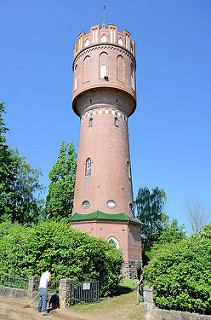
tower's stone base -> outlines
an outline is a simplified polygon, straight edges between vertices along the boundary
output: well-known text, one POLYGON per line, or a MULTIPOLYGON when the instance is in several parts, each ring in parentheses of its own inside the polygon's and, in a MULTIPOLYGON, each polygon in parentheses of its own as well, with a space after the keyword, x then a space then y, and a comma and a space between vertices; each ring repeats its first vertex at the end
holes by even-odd
POLYGON ((123 267, 122 270, 122 274, 123 278, 133 279, 137 278, 137 266, 141 266, 142 268, 142 261, 138 260, 131 260, 129 261, 124 261, 123 267))

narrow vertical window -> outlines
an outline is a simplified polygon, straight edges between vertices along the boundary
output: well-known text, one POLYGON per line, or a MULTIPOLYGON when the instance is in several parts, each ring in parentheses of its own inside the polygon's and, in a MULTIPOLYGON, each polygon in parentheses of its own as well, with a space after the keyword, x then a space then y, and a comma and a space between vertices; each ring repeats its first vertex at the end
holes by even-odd
POLYGON ((127 167, 127 174, 129 179, 131 179, 131 170, 130 163, 128 160, 126 165, 127 167))
POLYGON ((93 118, 90 118, 89 121, 89 127, 92 127, 93 125, 93 118))
POLYGON ((115 117, 114 120, 114 125, 117 127, 119 127, 119 122, 117 117, 115 117))
POLYGON ((124 60, 122 56, 120 54, 117 58, 117 79, 120 81, 124 81, 124 60))
POLYGON ((83 61, 83 83, 90 81, 90 74, 91 60, 90 56, 86 56, 83 61))
POLYGON ((78 67, 79 66, 75 65, 74 76, 74 90, 78 89, 77 88, 77 79, 78 69, 77 71, 78 67))
POLYGON ((101 78, 104 78, 107 74, 106 69, 107 69, 105 64, 102 64, 101 67, 101 78))
POLYGON ((89 46, 90 42, 89 44, 89 39, 86 39, 85 43, 85 47, 89 46))
POLYGON ((108 54, 104 52, 103 51, 100 55, 100 77, 101 79, 105 77, 106 76, 108 76, 108 54))
POLYGON ((85 175, 88 176, 86 175, 91 175, 91 160, 89 157, 86 161, 86 166, 85 175))
POLYGON ((118 38, 118 43, 119 45, 123 45, 123 43, 122 38, 118 38))
POLYGON ((131 88, 135 90, 134 76, 134 67, 132 63, 131 65, 131 88))

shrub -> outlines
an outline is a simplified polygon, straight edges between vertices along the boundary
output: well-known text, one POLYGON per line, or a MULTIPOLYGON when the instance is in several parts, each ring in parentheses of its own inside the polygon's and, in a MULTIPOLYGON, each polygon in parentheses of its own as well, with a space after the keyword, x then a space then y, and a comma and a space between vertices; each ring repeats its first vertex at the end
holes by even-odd
POLYGON ((95 279, 100 281, 100 293, 106 295, 111 294, 115 291, 120 280, 120 274, 123 261, 121 252, 113 245, 100 238, 92 237, 85 233, 77 231, 72 228, 67 224, 63 222, 48 221, 42 222, 33 227, 26 228, 17 224, 13 225, 8 224, 8 235, 5 230, 5 235, 0 240, 0 256, 1 260, 0 273, 6 273, 12 276, 22 276, 39 275, 49 267, 52 269, 52 279, 70 278, 81 281, 91 279, 95 279))
POLYGON ((153 258, 144 269, 145 283, 154 287, 154 299, 157 306, 161 308, 172 309, 209 314, 211 312, 210 308, 211 300, 211 282, 210 278, 211 270, 211 224, 204 228, 201 232, 177 243, 171 243, 160 246, 155 253, 153 258))

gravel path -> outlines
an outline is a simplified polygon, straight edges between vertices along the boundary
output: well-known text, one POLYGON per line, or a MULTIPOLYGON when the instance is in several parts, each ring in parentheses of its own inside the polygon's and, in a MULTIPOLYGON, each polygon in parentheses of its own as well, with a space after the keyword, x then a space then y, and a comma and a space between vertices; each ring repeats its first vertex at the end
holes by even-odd
MULTIPOLYGON (((99 302, 101 303, 84 304, 76 305, 71 307, 67 309, 59 309, 51 311, 48 318, 54 320, 121 320, 142 320, 144 313, 143 307, 143 303, 136 303, 136 292, 134 291, 127 294, 123 294, 119 296, 111 298, 106 298, 99 302)), ((33 304, 28 308, 22 308, 26 303, 25 301, 11 300, 7 298, 0 297, 0 320, 38 320, 43 318, 42 314, 38 313, 36 310, 37 305, 33 304)))

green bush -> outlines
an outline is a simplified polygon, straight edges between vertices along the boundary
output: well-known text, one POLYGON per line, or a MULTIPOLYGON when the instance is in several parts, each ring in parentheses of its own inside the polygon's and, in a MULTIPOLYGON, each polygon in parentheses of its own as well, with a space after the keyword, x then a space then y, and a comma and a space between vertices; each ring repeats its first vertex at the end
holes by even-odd
POLYGON ((154 257, 144 269, 144 273, 145 283, 154 287, 154 301, 158 307, 166 309, 171 309, 202 313, 207 314, 211 313, 210 307, 211 303, 211 280, 210 276, 211 272, 211 224, 204 228, 201 232, 177 243, 171 243, 159 246, 154 254, 154 257))
POLYGON ((24 227, 17 224, 3 223, 0 228, 4 234, 0 239, 0 257, 1 261, 0 268, 0 273, 6 273, 12 276, 23 276, 40 275, 47 267, 52 267, 52 279, 57 280, 64 278, 78 279, 80 281, 91 279, 95 279, 100 281, 100 290, 101 294, 106 295, 111 294, 115 291, 120 280, 120 276, 123 260, 121 252, 113 245, 100 238, 92 237, 85 233, 77 231, 64 222, 46 221, 48 222, 42 222, 33 227, 24 227))

